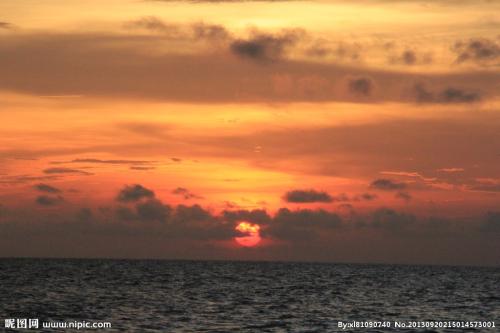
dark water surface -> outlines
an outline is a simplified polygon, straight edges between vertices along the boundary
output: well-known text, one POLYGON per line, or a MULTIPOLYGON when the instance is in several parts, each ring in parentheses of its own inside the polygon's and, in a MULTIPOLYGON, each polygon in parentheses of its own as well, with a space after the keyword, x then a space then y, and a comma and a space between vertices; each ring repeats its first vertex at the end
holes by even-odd
MULTIPOLYGON (((498 331, 500 312, 500 268, 441 267, 437 266, 365 265, 300 263, 119 260, 0 259, 0 331, 4 326, 4 318, 37 318, 41 320, 69 321, 73 320, 110 321, 114 331, 211 332, 339 332, 338 321, 367 320, 404 321, 496 321, 497 329, 436 329, 435 332, 498 331)), ((395 329, 352 329, 343 331, 375 332, 396 331, 395 329)), ((407 329, 402 332, 420 331, 407 329)))

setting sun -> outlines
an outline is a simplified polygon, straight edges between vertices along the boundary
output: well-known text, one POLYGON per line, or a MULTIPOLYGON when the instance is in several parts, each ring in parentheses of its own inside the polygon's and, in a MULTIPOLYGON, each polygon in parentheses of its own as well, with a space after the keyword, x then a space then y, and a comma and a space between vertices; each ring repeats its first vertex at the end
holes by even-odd
POLYGON ((235 237, 236 242, 241 245, 247 247, 252 247, 257 245, 261 241, 260 232, 260 225, 253 224, 246 222, 240 222, 235 229, 240 232, 247 234, 246 236, 239 237, 235 237))

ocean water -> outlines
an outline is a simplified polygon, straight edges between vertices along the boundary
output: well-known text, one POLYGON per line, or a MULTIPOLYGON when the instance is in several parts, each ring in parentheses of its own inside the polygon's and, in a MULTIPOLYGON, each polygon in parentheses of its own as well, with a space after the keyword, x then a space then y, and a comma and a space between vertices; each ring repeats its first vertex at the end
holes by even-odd
POLYGON ((111 321, 112 328, 103 331, 156 332, 394 332, 497 332, 500 325, 500 268, 443 267, 434 266, 374 265, 303 263, 189 261, 33 259, 0 259, 0 331, 5 318, 37 318, 41 321, 111 321), (337 322, 368 321, 496 321, 496 328, 428 329, 362 328, 341 330, 337 322))

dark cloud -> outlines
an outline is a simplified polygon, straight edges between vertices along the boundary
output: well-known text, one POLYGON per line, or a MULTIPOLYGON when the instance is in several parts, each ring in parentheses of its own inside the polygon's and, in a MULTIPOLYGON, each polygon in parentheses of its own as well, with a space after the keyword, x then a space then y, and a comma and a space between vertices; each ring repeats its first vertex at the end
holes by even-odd
POLYGON ((422 54, 414 50, 406 49, 399 54, 395 56, 390 56, 390 62, 394 64, 401 64, 409 66, 418 65, 428 64, 432 63, 432 56, 430 53, 426 53, 422 54))
POLYGON ((124 25, 128 28, 142 28, 148 30, 160 32, 172 32, 176 33, 178 29, 176 25, 169 25, 167 24, 157 17, 150 16, 148 17, 144 17, 134 21, 129 22, 124 25))
POLYGON ((134 202, 138 201, 142 199, 150 199, 155 197, 155 193, 151 190, 146 188, 139 184, 133 185, 128 185, 123 188, 118 194, 117 199, 120 202, 134 202))
POLYGON ((236 236, 241 236, 241 233, 235 230, 235 224, 221 219, 198 205, 187 206, 185 205, 178 205, 171 213, 167 225, 170 235, 174 237, 201 241, 228 240, 236 236))
POLYGON ((374 85, 372 79, 364 77, 360 77, 362 78, 354 78, 349 80, 348 83, 349 92, 360 95, 367 96, 371 95, 373 88, 374 85))
POLYGON ((471 39, 467 41, 460 41, 456 43, 453 48, 457 55, 456 63, 470 62, 474 62, 480 64, 486 64, 490 63, 495 62, 500 59, 500 45, 498 41, 492 40, 485 38, 480 38, 476 39, 471 39))
POLYGON ((87 207, 68 207, 67 214, 62 211, 56 215, 50 210, 20 210, 2 209, 2 222, 0 226, 0 233, 5 236, 0 245, 0 250, 10 256, 17 256, 21 254, 52 256, 108 257, 135 258, 141 257, 156 258, 199 258, 225 259, 239 249, 228 248, 226 242, 243 235, 234 229, 241 220, 261 225, 261 236, 266 240, 263 245, 252 249, 260 260, 311 260, 376 262, 385 261, 413 263, 494 264, 498 263, 498 232, 500 228, 500 213, 494 212, 487 214, 482 223, 477 219, 463 221, 440 218, 425 218, 387 208, 383 208, 361 214, 353 211, 352 207, 344 207, 352 213, 342 218, 334 212, 323 210, 281 208, 272 216, 263 210, 246 210, 228 211, 216 214, 198 205, 189 206, 181 205, 174 207, 164 203, 157 199, 151 198, 125 206, 119 205, 115 211, 112 207, 103 207, 93 210, 87 207), (352 223, 357 219, 364 223, 352 223), (19 241, 28 238, 28 243, 19 241))
POLYGON ((49 174, 76 174, 87 175, 91 175, 91 173, 84 171, 76 169, 59 167, 56 167, 52 168, 48 168, 43 170, 44 173, 49 174))
POLYGON ((473 185, 469 187, 469 190, 475 191, 494 192, 500 192, 500 184, 496 183, 485 183, 483 184, 473 185))
POLYGON ((353 197, 351 200, 347 194, 343 193, 333 196, 332 197, 332 201, 337 202, 347 202, 355 199, 353 197))
MULTIPOLYGON (((157 221, 164 222, 168 219, 170 215, 172 210, 170 206, 164 204, 160 201, 156 199, 150 199, 146 201, 138 203, 136 206, 137 215, 139 220, 148 221, 157 221)), ((148 194, 153 192, 145 192, 139 197, 150 197, 146 193, 148 194)), ((140 194, 136 192, 135 196, 137 197, 140 194)), ((135 198, 133 201, 139 200, 135 198)), ((142 190, 149 191, 143 188, 142 190)))
POLYGON ((50 193, 60 193, 61 191, 61 190, 55 187, 46 184, 41 183, 34 186, 34 188, 38 190, 38 191, 50 193))
POLYGON ((274 60, 279 59, 285 56, 290 47, 296 44, 300 38, 304 35, 304 32, 300 30, 289 30, 278 34, 259 33, 257 32, 247 39, 235 39, 230 45, 230 49, 233 54, 246 58, 257 60, 274 60))
POLYGON ((324 231, 329 231, 334 230, 340 226, 342 222, 341 218, 336 214, 322 209, 316 210, 303 209, 294 211, 292 211, 287 208, 281 208, 276 214, 268 227, 263 230, 262 234, 269 237, 286 240, 295 241, 310 241, 311 239, 319 237, 324 231))
POLYGON ((179 187, 173 190, 172 191, 173 194, 181 196, 186 200, 193 199, 201 199, 202 197, 193 193, 187 189, 182 187, 179 187))
POLYGON ((208 211, 204 209, 198 204, 190 206, 182 205, 178 205, 175 210, 174 220, 179 221, 205 221, 213 219, 212 214, 208 211))
POLYGON ((149 200, 138 202, 133 208, 121 206, 116 209, 116 215, 119 221, 147 223, 143 228, 161 228, 154 231, 158 234, 171 239, 202 240, 226 240, 231 239, 236 236, 242 236, 241 232, 235 231, 235 222, 225 220, 218 216, 214 215, 207 210, 198 205, 187 206, 185 205, 179 205, 175 207, 165 204, 159 200, 155 199, 147 199, 149 200))
POLYGON ((200 23, 194 23, 191 27, 194 38, 200 40, 224 40, 230 38, 230 33, 224 27, 220 25, 200 23))
POLYGON ((388 179, 375 179, 370 185, 370 187, 375 189, 388 191, 399 190, 406 188, 408 186, 404 183, 398 182, 388 179))
POLYGON ((482 97, 478 92, 471 91, 467 91, 462 89, 451 87, 446 88, 436 93, 428 90, 423 84, 419 83, 414 86, 416 97, 417 102, 422 103, 469 103, 481 101, 482 97))
POLYGON ((388 208, 382 208, 372 213, 372 226, 376 228, 383 229, 389 231, 402 231, 411 227, 416 221, 416 217, 410 214, 400 213, 388 208))
POLYGON ((53 196, 41 195, 36 198, 36 203, 43 206, 53 206, 62 203, 64 200, 62 196, 53 196))
POLYGON ((155 169, 155 167, 141 166, 131 166, 130 169, 133 170, 138 170, 142 171, 153 170, 155 169))
POLYGON ((271 223, 271 217, 266 210, 260 209, 256 209, 254 210, 240 210, 232 211, 234 210, 229 211, 227 210, 222 212, 222 218, 227 221, 232 222, 238 222, 245 221, 253 223, 263 225, 271 223))
POLYGON ((398 199, 404 200, 404 201, 408 202, 412 200, 412 196, 407 192, 399 191, 401 192, 396 193, 395 197, 398 199))
MULTIPOLYGON (((250 37, 233 41, 233 50, 211 44, 199 49, 197 53, 183 54, 167 51, 160 54, 157 46, 169 42, 168 38, 161 35, 139 36, 124 34, 105 34, 99 33, 77 34, 25 34, 21 35, 5 34, 0 35, 0 65, 2 69, 0 89, 39 95, 73 95, 138 98, 196 102, 288 102, 307 101, 316 102, 339 101, 358 101, 363 92, 371 91, 371 101, 415 101, 415 94, 408 94, 415 82, 425 81, 438 92, 432 101, 451 99, 440 94, 449 87, 460 86, 465 91, 481 91, 482 95, 493 98, 499 94, 496 84, 500 78, 497 72, 475 72, 423 75, 424 74, 384 71, 359 66, 353 67, 331 62, 323 63, 287 59, 288 50, 294 47, 300 33, 277 33, 273 34, 254 32, 250 37), (334 79, 343 77, 370 78, 382 89, 377 89, 376 94, 362 83, 356 95, 344 88, 334 79), (256 66, 254 62, 242 61, 241 57, 230 56, 235 52, 248 58, 277 57, 282 61, 273 62, 273 66, 256 66), (222 76, 225 80, 212 80, 222 76), (138 48, 148 52, 137 52, 138 48), (27 76, 37 78, 28 80, 27 76)), ((192 39, 185 44, 192 46, 192 39)), ((15 151, 18 157, 23 151, 15 151)), ((165 136, 165 132, 156 134, 165 136)))
POLYGON ((158 18, 153 16, 145 17, 126 23, 124 27, 131 29, 142 29, 163 34, 169 38, 173 38, 181 40, 191 39, 196 40, 208 40, 212 41, 217 40, 224 40, 230 38, 230 34, 222 25, 208 24, 199 22, 188 25, 169 24, 158 18))
POLYGON ((137 202, 135 206, 133 207, 120 206, 116 208, 115 213, 119 220, 126 221, 149 222, 153 222, 166 223, 170 221, 172 216, 173 208, 157 199, 153 198, 143 201, 137 202))
POLYGON ((322 202, 326 203, 328 202, 332 202, 333 200, 332 196, 326 192, 318 191, 312 189, 310 190, 293 190, 286 193, 283 198, 286 201, 292 203, 309 203, 322 202))
POLYGON ((5 29, 9 30, 14 28, 14 27, 11 23, 0 21, 0 29, 5 29))
POLYGON ((333 57, 335 60, 343 62, 346 61, 355 62, 361 59, 363 54, 362 50, 362 46, 358 43, 347 43, 343 41, 330 43, 328 40, 319 39, 314 42, 312 46, 308 47, 304 53, 309 56, 318 58, 333 57))
POLYGON ((377 199, 378 196, 376 194, 368 193, 363 193, 363 194, 355 196, 355 199, 358 200, 362 200, 371 201, 377 199))
POLYGON ((264 210, 249 210, 223 211, 221 215, 216 215, 198 205, 180 205, 173 207, 167 205, 156 199, 150 199, 137 203, 133 208, 121 206, 116 210, 117 217, 124 221, 151 222, 160 222, 168 228, 170 234, 185 237, 192 237, 206 239, 227 239, 232 237, 245 235, 235 230, 236 225, 242 221, 258 224, 262 226, 262 236, 281 240, 292 241, 308 240, 319 237, 323 231, 333 230, 340 226, 342 220, 337 214, 323 210, 314 210, 304 209, 293 211, 283 207, 272 217, 264 210))
POLYGON ((500 212, 490 212, 486 214, 483 224, 481 226, 481 230, 485 231, 486 232, 500 232, 500 212))
POLYGON ((327 56, 331 55, 332 51, 331 49, 322 45, 318 43, 317 45, 314 45, 306 50, 306 53, 307 55, 312 57, 323 58, 327 56))
POLYGON ((128 207, 122 206, 118 206, 115 211, 117 218, 121 221, 131 221, 138 220, 137 214, 130 208, 128 207))
POLYGON ((76 214, 76 221, 78 222, 87 223, 92 221, 93 217, 93 213, 91 209, 87 207, 83 207, 85 208, 81 208, 76 214))
POLYGON ((75 159, 69 162, 61 162, 64 163, 87 163, 106 164, 130 164, 139 165, 156 163, 156 161, 138 160, 106 160, 90 158, 87 158, 83 159, 75 159))
POLYGON ((337 208, 338 210, 350 213, 354 213, 354 206, 352 204, 346 203, 344 203, 337 206, 337 208))
POLYGON ((4 176, 0 177, 0 183, 3 184, 18 184, 27 183, 35 181, 41 181, 54 180, 59 178, 60 177, 54 175, 48 176, 44 176, 24 175, 16 175, 12 176, 4 176))
POLYGON ((410 50, 405 50, 407 51, 404 51, 401 57, 401 58, 405 64, 410 65, 414 65, 417 61, 416 53, 410 50))
POLYGON ((476 92, 470 92, 455 88, 447 88, 441 92, 441 95, 439 100, 445 103, 467 103, 479 101, 481 98, 480 94, 476 92))

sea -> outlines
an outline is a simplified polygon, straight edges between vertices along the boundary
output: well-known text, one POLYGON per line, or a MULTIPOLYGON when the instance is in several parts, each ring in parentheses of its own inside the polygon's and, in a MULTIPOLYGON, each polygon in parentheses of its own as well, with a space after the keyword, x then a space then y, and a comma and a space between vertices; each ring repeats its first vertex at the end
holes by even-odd
POLYGON ((500 267, 464 267, 272 262, 200 261, 70 259, 0 259, 0 330, 16 332, 197 332, 500 332, 500 267), (57 328, 42 325, 71 323, 84 325, 108 322, 109 327, 57 328), (30 328, 18 329, 27 323, 34 325, 30 328))

